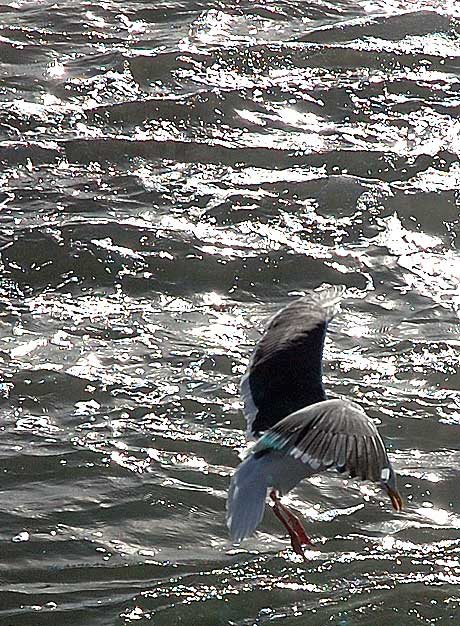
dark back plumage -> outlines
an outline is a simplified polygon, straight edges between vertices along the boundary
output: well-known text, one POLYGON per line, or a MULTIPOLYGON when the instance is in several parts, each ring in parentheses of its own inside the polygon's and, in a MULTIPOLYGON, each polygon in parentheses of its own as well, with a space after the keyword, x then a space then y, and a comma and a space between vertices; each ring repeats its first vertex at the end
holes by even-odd
POLYGON ((345 290, 344 286, 331 286, 318 291, 312 291, 292 303, 277 313, 268 323, 265 332, 257 346, 241 385, 241 393, 249 432, 256 437, 285 417, 296 411, 326 398, 322 382, 322 358, 324 341, 328 323, 339 309, 339 303, 345 290))

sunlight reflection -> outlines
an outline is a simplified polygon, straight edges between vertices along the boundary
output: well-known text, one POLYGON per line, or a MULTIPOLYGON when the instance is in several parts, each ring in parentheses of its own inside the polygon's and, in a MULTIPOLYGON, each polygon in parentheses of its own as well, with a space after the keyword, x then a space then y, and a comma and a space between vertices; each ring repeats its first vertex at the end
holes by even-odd
POLYGON ((139 34, 145 32, 147 28, 147 23, 141 20, 131 21, 125 14, 120 14, 119 19, 122 25, 127 29, 130 34, 139 34))
MULTIPOLYGON (((346 516, 353 515, 355 512, 364 508, 364 504, 361 503, 357 505, 343 508, 332 508, 322 511, 319 503, 312 505, 306 505, 304 500, 299 497, 295 492, 291 492, 283 496, 282 501, 284 503, 295 510, 298 510, 304 516, 313 520, 322 521, 331 521, 340 516, 346 516)), ((313 482, 312 478, 309 482, 313 482)))
POLYGON ((404 475, 408 475, 421 480, 427 480, 428 482, 437 483, 442 481, 443 477, 439 474, 435 472, 431 471, 420 471, 405 469, 404 471, 404 475))
POLYGON ((106 23, 103 17, 97 15, 93 12, 88 10, 87 12, 86 10, 86 20, 87 18, 89 24, 96 27, 100 28, 104 28, 106 25, 106 23))
POLYGON ((46 338, 40 337, 18 345, 10 351, 10 356, 15 359, 24 357, 46 346, 48 342, 46 338))
POLYGON ((227 350, 236 350, 245 338, 245 334, 244 330, 235 324, 235 317, 224 313, 219 316, 219 321, 211 322, 206 326, 200 327, 195 327, 191 332, 192 335, 202 338, 205 338, 209 346, 219 346, 227 350))
POLYGON ((416 253, 409 255, 402 255, 398 260, 399 265, 410 272, 405 274, 405 278, 409 286, 432 299, 439 304, 450 306, 450 303, 460 302, 460 260, 455 251, 448 251, 441 254, 428 254, 416 253))
POLYGON ((441 526, 455 528, 460 528, 460 518, 457 516, 445 510, 432 506, 431 503, 426 503, 426 506, 420 507, 415 509, 415 512, 420 515, 420 516, 429 520, 435 524, 441 526))
POLYGON ((92 415, 96 411, 97 411, 101 408, 101 404, 93 399, 88 401, 76 402, 74 406, 76 410, 75 415, 92 415))
POLYGON ((291 582, 286 582, 278 581, 275 586, 281 589, 286 589, 294 591, 299 591, 311 593, 312 592, 321 592, 322 589, 313 584, 302 584, 291 582))
POLYGON ((56 60, 55 60, 47 66, 46 73, 49 77, 54 79, 63 78, 66 72, 65 65, 56 60))
POLYGON ((234 17, 229 13, 213 9, 204 12, 200 18, 194 21, 189 33, 189 38, 205 45, 217 44, 224 45, 228 44, 233 35, 231 27, 234 21, 234 17))
POLYGON ((396 539, 392 536, 385 536, 381 541, 381 546, 383 550, 388 551, 392 550, 395 546, 396 542, 396 539))
POLYGON ((384 230, 377 236, 375 240, 379 245, 386 246, 391 254, 399 255, 408 254, 422 250, 427 250, 435 247, 441 244, 442 240, 438 237, 432 236, 425 233, 419 233, 414 231, 410 231, 404 228, 398 215, 395 213, 387 218, 383 218, 379 221, 384 225, 384 230))
POLYGON ((63 105, 63 101, 55 96, 55 95, 45 92, 46 93, 43 93, 41 98, 42 102, 42 104, 46 107, 62 106, 63 105))
POLYGON ((123 452, 118 450, 115 450, 110 452, 109 456, 110 460, 118 465, 135 473, 142 473, 148 470, 150 465, 150 460, 147 458, 139 459, 132 455, 123 452))
POLYGON ((74 365, 68 369, 68 373, 78 377, 87 378, 91 380, 98 379, 101 370, 105 369, 99 357, 94 353, 88 353, 78 359, 74 365))
POLYGON ((410 184, 406 183, 399 183, 398 188, 404 189, 408 187, 419 189, 426 192, 437 191, 457 190, 460 186, 460 163, 455 162, 446 170, 440 170, 430 167, 420 172, 410 180, 410 184))

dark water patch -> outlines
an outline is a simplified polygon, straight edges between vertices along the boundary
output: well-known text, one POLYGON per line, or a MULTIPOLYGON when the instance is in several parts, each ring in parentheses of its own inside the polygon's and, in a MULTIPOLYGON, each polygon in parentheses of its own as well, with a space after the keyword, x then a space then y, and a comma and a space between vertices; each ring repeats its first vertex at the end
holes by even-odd
POLYGON ((278 169, 298 166, 311 167, 325 166, 327 172, 332 174, 347 173, 360 178, 370 177, 390 182, 396 180, 407 180, 434 163, 442 168, 446 168, 455 161, 455 156, 443 151, 434 157, 422 154, 411 158, 402 157, 390 152, 368 151, 365 162, 363 162, 363 152, 359 150, 349 150, 331 151, 324 154, 309 154, 296 150, 292 151, 261 147, 255 148, 248 147, 232 148, 217 144, 166 140, 162 141, 150 140, 143 141, 114 139, 80 140, 65 142, 66 157, 71 161, 81 163, 94 161, 105 162, 121 162, 138 157, 149 159, 165 159, 180 162, 193 162, 240 167, 267 167, 271 162, 278 169))
POLYGON ((49 401, 55 406, 69 401, 80 402, 94 398, 94 387, 89 392, 90 380, 86 380, 80 376, 72 376, 71 374, 39 369, 29 370, 22 370, 18 372, 10 379, 14 385, 10 393, 12 397, 25 398, 41 398, 41 404, 46 405, 49 401))
POLYGON ((340 22, 332 27, 324 28, 318 31, 314 31, 304 36, 300 40, 304 42, 317 43, 329 43, 341 41, 348 41, 364 37, 376 37, 396 41, 412 35, 422 36, 437 33, 445 33, 455 37, 455 30, 458 26, 457 22, 447 16, 429 10, 379 17, 374 17, 355 23, 340 22))
POLYGON ((46 58, 46 53, 41 47, 36 44, 29 44, 25 45, 21 42, 14 42, 16 41, 8 42, 2 41, 0 44, 0 53, 3 63, 15 66, 16 65, 21 65, 25 63, 29 63, 31 64, 36 62, 41 58, 46 58))
POLYGON ((386 207, 397 212, 405 227, 415 228, 420 232, 428 233, 435 236, 441 236, 453 247, 457 248, 458 238, 460 230, 459 216, 460 194, 455 190, 424 192, 410 189, 405 193, 398 193, 384 201, 386 207))
POLYGON ((135 81, 141 86, 148 86, 155 81, 169 82, 173 79, 172 72, 190 69, 193 65, 193 61, 205 63, 207 59, 205 55, 194 55, 193 60, 187 54, 172 52, 166 52, 161 52, 157 55, 139 55, 134 57, 129 60, 129 64, 130 70, 135 81))
POLYGON ((228 260, 225 256, 213 255, 204 255, 199 251, 178 256, 173 260, 156 256, 148 260, 148 275, 135 277, 128 275, 123 278, 123 285, 127 288, 129 293, 139 293, 153 287, 157 290, 161 285, 171 293, 178 292, 173 277, 177 273, 186 279, 181 286, 181 290, 187 289, 187 285, 200 284, 202 290, 217 289, 230 292, 236 288, 246 291, 254 289, 263 294, 267 280, 274 286, 283 284, 283 289, 290 285, 294 288, 301 288, 310 284, 312 276, 328 276, 328 282, 340 281, 357 287, 364 287, 366 281, 365 277, 355 272, 345 275, 340 274, 326 263, 308 256, 300 257, 289 252, 269 253, 263 256, 250 256, 243 260, 228 260))
MULTIPOLYGON (((226 124, 239 128, 249 126, 237 113, 238 108, 261 114, 266 112, 266 106, 261 102, 257 102, 251 92, 247 93, 244 97, 239 93, 232 90, 220 93, 204 93, 183 97, 179 99, 151 98, 141 101, 124 102, 117 105, 98 107, 88 112, 87 116, 89 120, 106 122, 117 125, 128 123, 134 125, 147 122, 158 125, 167 121, 173 124, 176 131, 183 130, 191 130, 191 126, 196 126, 202 130, 204 126, 210 128, 214 124, 226 124)), ((282 94, 278 95, 271 90, 271 101, 282 100, 282 94)), ((264 127, 260 125, 260 131, 264 133, 264 127)))
POLYGON ((390 72, 397 72, 403 68, 415 69, 428 64, 431 70, 444 72, 457 70, 459 65, 457 57, 450 57, 444 58, 431 54, 394 52, 378 51, 371 55, 367 50, 354 49, 350 47, 331 46, 313 54, 308 63, 310 67, 327 68, 333 68, 345 70, 352 70, 358 68, 367 68, 371 70, 384 70, 390 72))
POLYGON ((274 149, 243 147, 237 149, 223 145, 200 142, 189 142, 173 140, 158 141, 154 140, 147 140, 143 141, 116 139, 104 139, 100 140, 80 140, 70 141, 65 144, 65 152, 68 159, 75 162, 106 161, 118 162, 136 157, 140 157, 148 159, 164 159, 182 162, 193 162, 229 165, 234 167, 241 166, 264 167, 272 160, 276 161, 277 167, 291 167, 304 162, 302 156, 282 150, 274 149))
POLYGON ((14 143, 9 145, 5 145, 0 146, 0 159, 5 165, 12 166, 29 161, 35 164, 46 164, 55 162, 63 154, 57 149, 30 142, 31 143, 14 143))

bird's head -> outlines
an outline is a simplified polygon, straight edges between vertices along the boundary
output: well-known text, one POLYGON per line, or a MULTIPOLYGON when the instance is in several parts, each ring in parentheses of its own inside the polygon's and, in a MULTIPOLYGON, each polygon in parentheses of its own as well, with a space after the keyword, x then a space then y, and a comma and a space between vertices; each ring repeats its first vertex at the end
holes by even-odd
POLYGON ((391 466, 389 466, 382 469, 381 476, 380 485, 388 495, 391 501, 394 510, 398 512, 402 510, 403 506, 403 502, 396 485, 396 476, 394 471, 391 466))

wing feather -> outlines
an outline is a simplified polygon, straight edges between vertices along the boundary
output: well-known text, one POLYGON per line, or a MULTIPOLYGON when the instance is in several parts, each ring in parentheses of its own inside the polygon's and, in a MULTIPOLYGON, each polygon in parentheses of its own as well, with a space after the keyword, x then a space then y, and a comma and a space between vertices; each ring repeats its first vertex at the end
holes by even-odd
POLYGON ((253 449, 260 454, 263 449, 275 448, 285 454, 298 459, 314 472, 333 467, 340 472, 346 472, 350 477, 377 482, 382 481, 382 471, 388 468, 389 476, 394 474, 382 440, 374 423, 358 405, 344 400, 327 400, 309 406, 286 417, 264 434, 253 449))
POLYGON ((339 309, 339 303, 345 290, 345 286, 329 286, 321 290, 309 292, 280 311, 268 322, 266 329, 255 350, 246 373, 242 379, 240 388, 249 434, 258 436, 284 418, 294 412, 319 401, 326 400, 322 382, 322 354, 327 325, 339 309))

